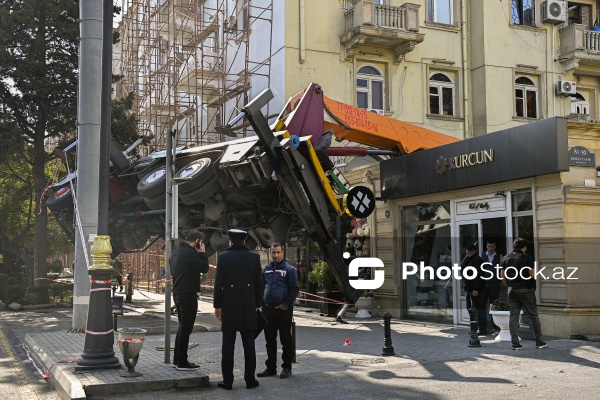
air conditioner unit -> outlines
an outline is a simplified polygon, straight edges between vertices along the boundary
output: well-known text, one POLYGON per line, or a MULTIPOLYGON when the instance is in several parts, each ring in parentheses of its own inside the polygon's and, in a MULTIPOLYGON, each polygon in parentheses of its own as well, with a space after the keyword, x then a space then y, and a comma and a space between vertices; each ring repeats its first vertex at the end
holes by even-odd
POLYGON ((542 21, 545 23, 555 23, 553 24, 561 23, 567 21, 567 1, 559 0, 549 0, 542 2, 542 21))
POLYGON ((367 111, 375 113, 382 115, 384 115, 384 111, 383 110, 373 109, 367 109, 367 111))
POLYGON ((576 95, 576 82, 572 81, 565 81, 559 80, 557 86, 557 95, 562 96, 572 96, 576 95))

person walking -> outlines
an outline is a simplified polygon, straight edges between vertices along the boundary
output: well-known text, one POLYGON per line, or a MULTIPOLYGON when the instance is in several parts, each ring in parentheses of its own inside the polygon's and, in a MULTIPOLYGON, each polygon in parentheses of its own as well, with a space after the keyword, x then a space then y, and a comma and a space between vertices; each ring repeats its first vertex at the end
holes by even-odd
POLYGON ((222 322, 222 358, 221 362, 223 381, 219 382, 217 387, 231 391, 234 379, 233 373, 236 332, 240 332, 244 351, 245 368, 244 377, 247 389, 252 389, 260 385, 255 377, 256 363, 255 341, 255 332, 257 328, 257 312, 260 308, 262 300, 262 291, 261 266, 259 254, 253 252, 244 244, 247 236, 245 230, 231 229, 227 231, 230 247, 218 255, 214 289, 214 299, 213 303, 215 316, 222 322))
POLYGON ((272 262, 265 267, 263 271, 264 290, 263 301, 263 313, 268 322, 264 329, 267 353, 266 368, 263 372, 257 374, 258 378, 277 375, 277 334, 279 333, 283 352, 282 357, 283 363, 280 378, 289 378, 292 374, 292 362, 294 354, 294 347, 291 330, 292 328, 293 304, 299 292, 296 270, 284 260, 284 253, 283 246, 279 243, 272 243, 271 249, 272 262))
POLYGON ((205 247, 202 241, 202 234, 196 230, 192 230, 187 233, 184 242, 180 242, 178 247, 171 256, 171 273, 173 281, 173 296, 179 323, 179 327, 175 339, 173 363, 177 370, 182 371, 198 369, 199 365, 189 362, 188 357, 189 338, 192 333, 198 310, 198 293, 200 289, 200 274, 208 272, 209 266, 208 259, 205 253, 205 247))
POLYGON ((481 294, 482 307, 485 314, 486 323, 490 320, 494 330, 501 330, 493 321, 493 320, 489 314, 489 307, 495 300, 500 298, 500 284, 501 280, 496 275, 496 266, 499 265, 503 257, 500 253, 496 252, 497 247, 494 239, 487 239, 486 250, 482 253, 481 257, 484 263, 482 268, 490 272, 485 274, 485 276, 490 279, 486 279, 486 284, 485 289, 481 294), (491 273, 493 276, 489 276, 491 273))
POLYGON ((505 256, 501 262, 501 274, 504 285, 508 287, 508 303, 510 311, 509 325, 513 350, 521 350, 523 346, 519 343, 518 328, 520 312, 522 307, 528 313, 536 344, 536 348, 544 348, 548 344, 542 340, 542 330, 537 308, 537 302, 535 294, 535 265, 533 260, 526 252, 526 240, 522 238, 516 238, 513 243, 513 251, 505 256))
POLYGON ((466 255, 460 264, 463 271, 467 267, 474 267, 477 271, 477 275, 472 279, 465 279, 464 289, 467 294, 467 307, 469 310, 472 304, 477 309, 477 313, 478 335, 482 336, 487 334, 487 328, 485 316, 485 301, 481 295, 485 290, 485 285, 486 285, 481 268, 483 261, 477 254, 477 248, 474 244, 470 244, 465 247, 466 255))

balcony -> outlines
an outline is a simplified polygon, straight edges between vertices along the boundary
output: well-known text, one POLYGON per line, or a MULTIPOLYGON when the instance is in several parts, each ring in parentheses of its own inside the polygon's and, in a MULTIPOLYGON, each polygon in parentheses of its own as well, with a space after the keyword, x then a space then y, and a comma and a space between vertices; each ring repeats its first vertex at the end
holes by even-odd
POLYGON ((560 38, 560 53, 559 60, 566 71, 576 69, 581 65, 594 66, 600 66, 600 31, 595 31, 586 29, 585 25, 579 24, 571 24, 559 30, 560 38))
POLYGON ((375 4, 373 0, 355 0, 352 7, 345 12, 345 33, 340 37, 340 41, 345 51, 345 60, 350 61, 361 45, 375 46, 392 50, 394 54, 394 60, 397 65, 403 60, 405 54, 413 50, 416 45, 424 40, 425 35, 418 33, 419 27, 419 4, 406 3, 401 6, 391 6, 375 4))

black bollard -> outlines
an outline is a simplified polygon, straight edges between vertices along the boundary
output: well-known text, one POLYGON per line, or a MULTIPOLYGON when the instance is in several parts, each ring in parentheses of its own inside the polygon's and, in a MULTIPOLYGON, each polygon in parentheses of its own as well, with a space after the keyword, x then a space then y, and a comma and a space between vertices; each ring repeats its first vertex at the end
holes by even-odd
POLYGON ((481 347, 480 341, 479 341, 477 332, 478 326, 476 319, 477 310, 473 304, 472 304, 468 311, 470 319, 470 338, 468 347, 481 347))
POLYGON ((384 346, 382 352, 382 356, 388 356, 395 355, 394 349, 392 345, 391 334, 391 324, 390 326, 391 319, 391 315, 387 312, 383 314, 384 322, 384 346))
POLYGON ((293 352, 293 356, 292 363, 296 363, 296 324, 294 320, 292 320, 292 327, 291 325, 292 333, 293 352))

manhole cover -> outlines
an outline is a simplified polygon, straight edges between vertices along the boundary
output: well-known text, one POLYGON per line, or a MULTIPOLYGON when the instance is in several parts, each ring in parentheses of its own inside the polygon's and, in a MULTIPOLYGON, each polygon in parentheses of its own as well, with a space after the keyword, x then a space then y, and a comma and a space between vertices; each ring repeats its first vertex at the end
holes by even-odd
POLYGON ((351 362, 353 364, 380 364, 385 363, 385 359, 383 358, 372 358, 368 359, 352 359, 351 362))

